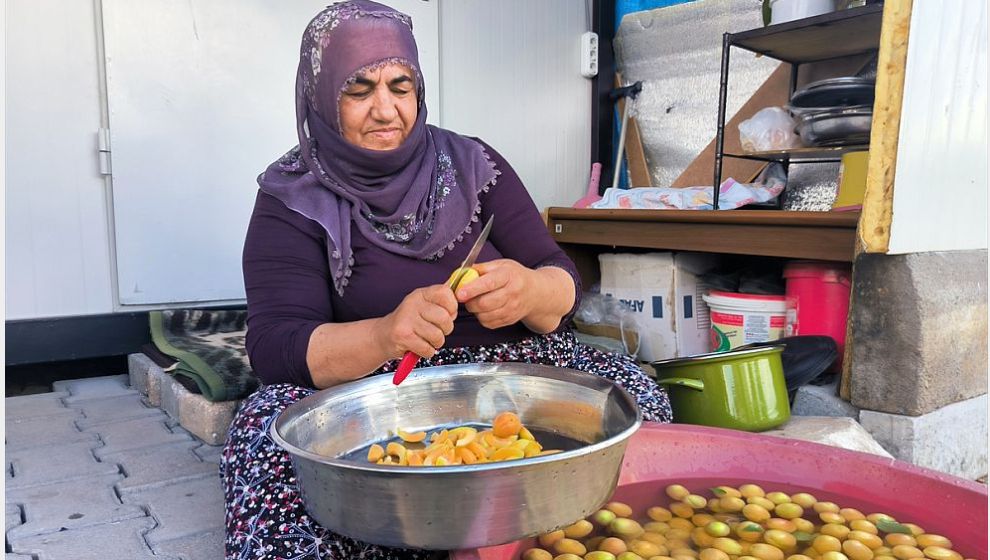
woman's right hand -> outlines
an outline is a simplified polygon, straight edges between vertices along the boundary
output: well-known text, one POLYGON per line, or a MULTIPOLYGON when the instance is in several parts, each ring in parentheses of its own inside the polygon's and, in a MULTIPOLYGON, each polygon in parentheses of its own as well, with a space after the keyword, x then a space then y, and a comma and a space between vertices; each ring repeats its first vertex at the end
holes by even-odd
POLYGON ((424 358, 432 358, 438 349, 444 345, 445 338, 453 329, 453 322, 457 315, 457 301, 451 289, 443 284, 416 289, 405 297, 395 310, 381 319, 375 331, 377 345, 388 360, 401 358, 408 350, 424 358))

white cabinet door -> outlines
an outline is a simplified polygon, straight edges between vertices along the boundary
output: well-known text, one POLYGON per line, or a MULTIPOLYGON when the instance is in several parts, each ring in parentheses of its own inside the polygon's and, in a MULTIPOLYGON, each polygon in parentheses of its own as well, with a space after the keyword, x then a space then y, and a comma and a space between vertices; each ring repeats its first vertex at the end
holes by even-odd
MULTIPOLYGON (((296 144, 294 109, 294 81, 301 35, 308 21, 328 4, 327 0, 102 0, 112 161, 114 227, 119 303, 124 306, 241 300, 244 296, 240 259, 244 235, 256 192, 256 178, 266 165, 296 144)), ((438 17, 437 0, 384 0, 413 17, 433 123, 440 122, 438 17)))

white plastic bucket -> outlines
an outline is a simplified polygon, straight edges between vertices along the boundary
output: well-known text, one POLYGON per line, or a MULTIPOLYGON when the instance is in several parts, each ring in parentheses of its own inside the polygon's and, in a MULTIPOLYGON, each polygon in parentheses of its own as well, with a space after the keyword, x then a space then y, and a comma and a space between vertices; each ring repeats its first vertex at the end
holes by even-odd
POLYGON ((741 294, 737 293, 713 291, 702 297, 711 309, 711 348, 713 352, 727 351, 751 343, 775 340, 783 337, 786 321, 786 300, 784 296, 741 294))
POLYGON ((822 14, 831 12, 835 10, 835 4, 834 0, 773 0, 770 5, 771 13, 770 25, 811 17, 822 14))

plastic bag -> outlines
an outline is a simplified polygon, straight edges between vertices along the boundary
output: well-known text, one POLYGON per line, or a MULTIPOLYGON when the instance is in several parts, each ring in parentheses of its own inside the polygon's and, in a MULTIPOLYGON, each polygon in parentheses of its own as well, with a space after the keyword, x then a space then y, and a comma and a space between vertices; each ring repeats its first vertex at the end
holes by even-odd
POLYGON ((753 152, 789 149, 803 147, 800 137, 794 132, 796 123, 788 112, 780 107, 767 107, 757 112, 753 117, 742 122, 738 126, 742 150, 746 152, 753 152))
MULTIPOLYGON (((594 330, 587 328, 597 326, 612 327, 617 330, 626 353, 631 356, 637 356, 639 349, 639 327, 637 315, 631 309, 616 298, 598 293, 586 293, 582 297, 581 303, 574 317, 581 331, 594 330)), ((601 335, 606 333, 596 332, 587 333, 601 335)))
MULTIPOLYGON (((713 209, 713 190, 711 186, 677 188, 644 187, 625 190, 610 188, 605 191, 601 200, 592 204, 590 208, 603 209, 688 209, 709 210, 713 209)), ((775 198, 783 192, 787 181, 787 176, 782 164, 772 162, 761 174, 754 183, 746 184, 737 182, 731 178, 726 179, 720 187, 719 210, 734 209, 749 204, 766 202, 775 198)))

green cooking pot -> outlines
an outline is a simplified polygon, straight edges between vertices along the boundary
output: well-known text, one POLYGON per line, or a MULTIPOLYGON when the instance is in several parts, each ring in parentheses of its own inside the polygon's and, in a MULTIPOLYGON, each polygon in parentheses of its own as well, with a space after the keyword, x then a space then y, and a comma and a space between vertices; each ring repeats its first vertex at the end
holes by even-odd
POLYGON ((650 363, 657 371, 658 383, 668 387, 675 422, 736 429, 757 432, 777 427, 789 419, 790 412, 788 396, 781 359, 782 346, 768 346, 718 353, 705 354, 650 363))

